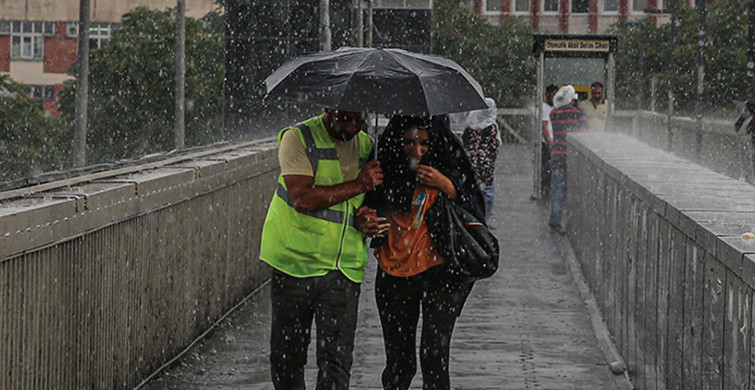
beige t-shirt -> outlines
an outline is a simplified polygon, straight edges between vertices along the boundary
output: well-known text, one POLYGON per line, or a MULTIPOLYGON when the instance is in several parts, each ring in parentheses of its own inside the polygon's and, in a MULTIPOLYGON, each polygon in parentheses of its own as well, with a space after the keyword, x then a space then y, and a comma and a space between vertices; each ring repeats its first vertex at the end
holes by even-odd
POLYGON ((606 132, 606 123, 608 112, 608 108, 609 106, 607 100, 602 104, 595 105, 589 100, 580 103, 579 108, 583 110, 588 122, 588 127, 583 130, 586 132, 606 132))
MULTIPOLYGON (((301 141, 299 129, 293 128, 285 132, 281 139, 278 156, 282 175, 297 175, 314 176, 313 170, 304 146, 301 141)), ((337 152, 342 171, 344 182, 353 180, 357 178, 360 172, 359 161, 359 149, 358 138, 356 136, 349 141, 335 141, 335 148, 337 152)))

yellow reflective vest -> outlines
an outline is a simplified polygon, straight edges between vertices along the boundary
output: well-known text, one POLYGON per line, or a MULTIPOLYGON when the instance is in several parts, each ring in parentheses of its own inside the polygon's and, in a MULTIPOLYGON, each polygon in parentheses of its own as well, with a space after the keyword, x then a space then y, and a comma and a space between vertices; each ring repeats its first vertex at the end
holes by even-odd
MULTIPOLYGON (((356 210, 363 203, 364 193, 325 209, 312 211, 299 212, 295 210, 289 197, 283 176, 279 174, 277 187, 269 208, 263 228, 260 252, 260 259, 274 268, 296 277, 308 277, 324 275, 330 271, 337 269, 354 282, 362 282, 364 277, 364 268, 368 259, 365 242, 365 236, 354 227, 354 215, 356 210)), ((286 131, 297 131, 306 150, 313 169, 315 185, 336 185, 344 182, 334 142, 325 128, 323 121, 324 114, 310 119, 295 127, 283 129, 278 135, 278 144, 286 131)), ((366 163, 372 148, 372 141, 366 133, 360 131, 358 135, 360 167, 366 163)))

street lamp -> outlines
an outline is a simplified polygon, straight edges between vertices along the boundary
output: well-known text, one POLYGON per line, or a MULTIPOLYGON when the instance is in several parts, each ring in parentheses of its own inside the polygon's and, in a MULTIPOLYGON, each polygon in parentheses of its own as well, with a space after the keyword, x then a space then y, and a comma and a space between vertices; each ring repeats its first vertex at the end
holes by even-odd
POLYGON ((706 38, 705 33, 707 10, 707 0, 698 0, 698 7, 700 11, 700 18, 698 30, 698 46, 697 69, 697 85, 696 108, 696 157, 700 162, 701 155, 703 128, 703 103, 704 83, 705 67, 704 50, 706 38))
POLYGON ((748 12, 748 28, 747 71, 748 97, 749 102, 755 102, 755 49, 753 46, 755 43, 755 0, 750 0, 748 12))

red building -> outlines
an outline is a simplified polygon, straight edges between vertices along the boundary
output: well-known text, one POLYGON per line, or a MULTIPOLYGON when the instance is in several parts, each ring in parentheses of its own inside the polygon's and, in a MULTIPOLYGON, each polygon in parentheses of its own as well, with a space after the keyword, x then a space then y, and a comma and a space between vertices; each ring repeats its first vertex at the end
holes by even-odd
MULTIPOLYGON (((67 73, 74 64, 77 56, 79 0, 0 0, 0 75, 9 75, 15 81, 24 85, 28 93, 39 100, 42 108, 51 116, 59 116, 59 93, 65 81, 71 78, 67 73)), ((146 6, 157 9, 176 7, 176 0, 97 0, 91 2, 89 41, 90 48, 95 49, 107 44, 113 33, 119 27, 122 15, 139 6, 146 6)), ((204 15, 216 7, 213 0, 186 0, 187 16, 197 18, 204 15)))
MULTIPOLYGON (((646 9, 663 9, 663 0, 472 0, 472 5, 476 12, 486 17, 491 23, 496 24, 503 18, 515 17, 527 20, 532 27, 541 32, 546 32, 568 34, 596 34, 605 33, 608 28, 616 23, 633 21, 647 17, 646 9)), ((654 14, 650 16, 658 22, 665 22, 670 16, 654 14)), ((685 4, 689 4, 689 0, 682 0, 685 4)))

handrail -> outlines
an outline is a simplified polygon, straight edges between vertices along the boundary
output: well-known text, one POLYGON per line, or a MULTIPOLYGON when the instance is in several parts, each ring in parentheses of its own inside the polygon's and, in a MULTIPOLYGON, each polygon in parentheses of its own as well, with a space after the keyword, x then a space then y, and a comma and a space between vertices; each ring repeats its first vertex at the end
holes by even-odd
POLYGON ((0 192, 0 201, 34 195, 34 194, 60 188, 69 187, 77 184, 89 182, 96 180, 118 176, 131 173, 154 169, 185 161, 196 160, 196 159, 229 151, 272 142, 276 137, 267 137, 260 139, 231 143, 219 148, 215 145, 209 145, 196 152, 190 152, 158 161, 136 165, 126 166, 120 168, 91 173, 61 180, 55 180, 32 186, 0 192))

